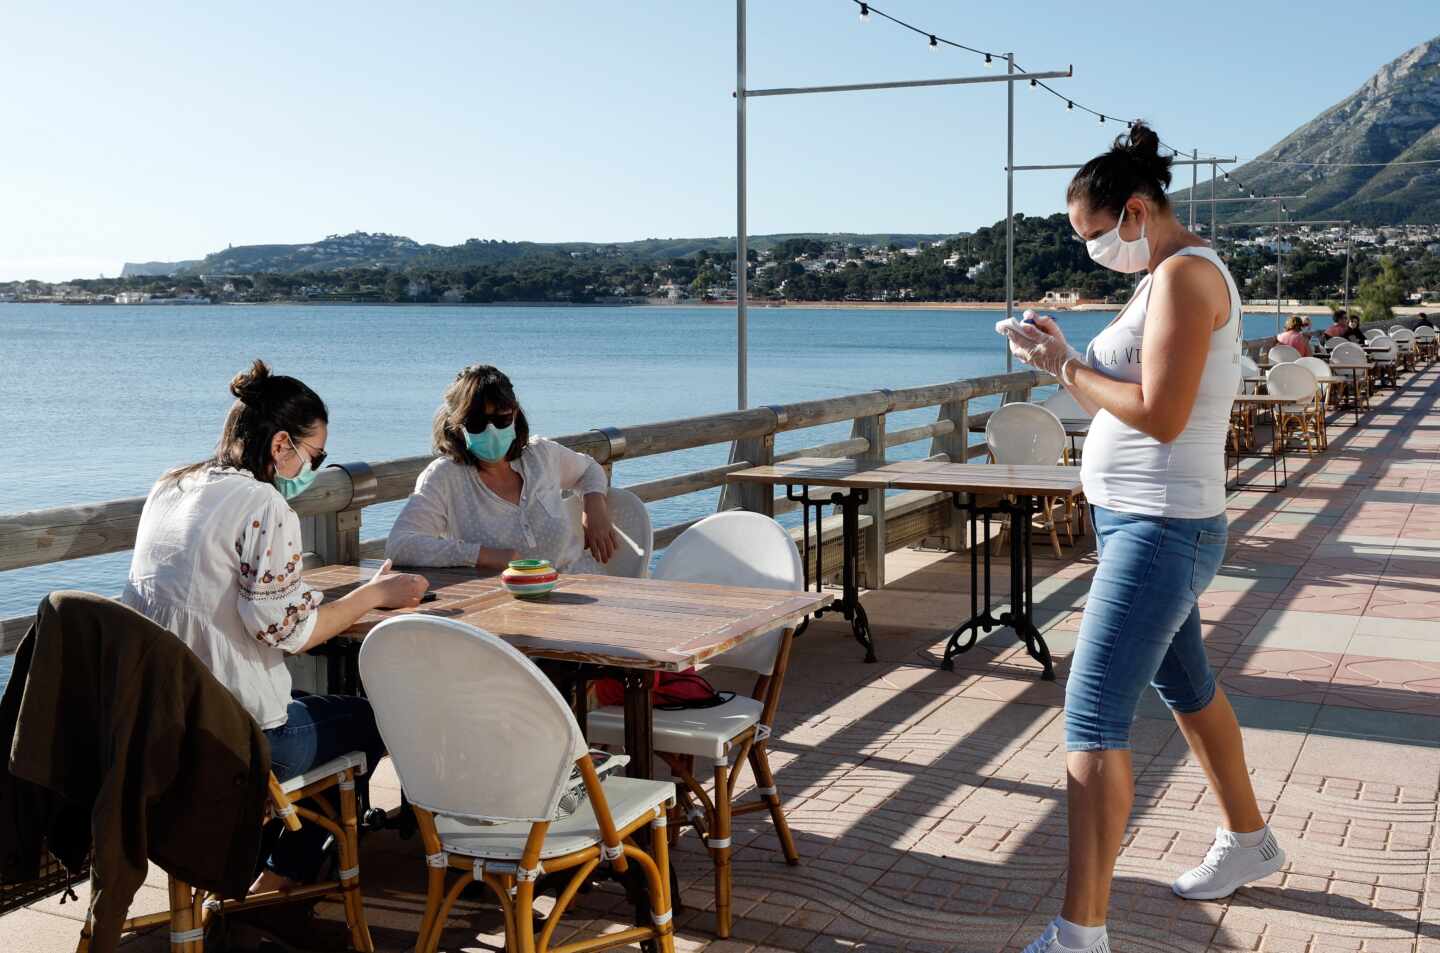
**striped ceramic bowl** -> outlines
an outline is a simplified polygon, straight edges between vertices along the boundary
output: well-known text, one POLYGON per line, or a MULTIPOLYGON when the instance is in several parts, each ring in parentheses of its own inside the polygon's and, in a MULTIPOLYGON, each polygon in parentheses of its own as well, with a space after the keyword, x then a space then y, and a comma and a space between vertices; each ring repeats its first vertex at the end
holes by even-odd
POLYGON ((501 582, 505 589, 518 598, 532 599, 545 597, 554 589, 558 581, 558 573, 548 560, 538 559, 524 559, 511 561, 501 575, 501 582))

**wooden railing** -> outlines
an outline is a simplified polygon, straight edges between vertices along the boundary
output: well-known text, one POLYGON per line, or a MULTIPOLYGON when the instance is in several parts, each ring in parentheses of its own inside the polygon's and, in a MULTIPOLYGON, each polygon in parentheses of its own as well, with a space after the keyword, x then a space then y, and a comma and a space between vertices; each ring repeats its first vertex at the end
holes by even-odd
MULTIPOLYGON (((610 469, 616 462, 723 444, 730 446, 728 463, 626 486, 647 504, 721 487, 719 509, 742 508, 777 516, 797 506, 763 487, 726 485, 725 476, 736 469, 804 456, 851 457, 882 462, 892 448, 928 440, 930 459, 969 460, 983 453, 983 443, 970 443, 971 401, 1003 394, 1004 401, 1027 400, 1033 388, 1055 384, 1051 376, 1033 370, 898 390, 881 390, 625 427, 605 427, 555 438, 610 469), (850 438, 781 453, 774 451, 777 434, 851 421, 850 438), (886 425, 891 414, 934 407, 937 412, 933 422, 892 431, 886 425)), ((291 503, 304 524, 307 564, 350 563, 383 553, 384 538, 361 539, 365 508, 406 498, 432 456, 417 456, 378 462, 326 466, 308 491, 291 503)), ((130 550, 133 546, 144 497, 0 515, 0 572, 130 550)), ((962 537, 956 512, 939 493, 875 494, 862 513, 862 578, 867 587, 884 585, 884 553, 924 540, 959 550, 962 537)), ((11 654, 31 621, 30 615, 0 620, 0 654, 11 654)), ((824 565, 838 568, 838 525, 822 525, 824 565)), ((656 528, 656 547, 663 547, 696 520, 656 528)), ((1246 341, 1247 352, 1258 354, 1273 343, 1273 338, 1246 341)))

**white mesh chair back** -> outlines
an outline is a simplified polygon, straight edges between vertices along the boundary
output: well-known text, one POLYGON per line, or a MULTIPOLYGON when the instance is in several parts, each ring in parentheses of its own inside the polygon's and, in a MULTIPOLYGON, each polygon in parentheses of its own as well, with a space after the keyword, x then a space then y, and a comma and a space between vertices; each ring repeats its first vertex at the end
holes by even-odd
POLYGON ((1063 425, 1056 414, 1045 408, 1031 403, 1017 402, 1004 405, 993 412, 988 419, 985 434, 986 442, 995 463, 1009 465, 1054 465, 1058 463, 1065 446, 1066 438, 1063 425))
POLYGON ((553 819, 576 760, 589 749, 567 703, 540 670, 518 651, 490 633, 461 622, 416 613, 390 618, 377 625, 366 637, 359 654, 359 669, 381 733, 409 801, 436 813, 492 821, 543 821, 553 819))
POLYGON ((1414 329, 1413 333, 1416 339, 1422 341, 1433 341, 1437 339, 1437 332, 1435 328, 1427 326, 1421 326, 1414 329))
MULTIPOLYGON (((1294 363, 1309 370, 1317 378, 1332 376, 1332 369, 1324 359, 1313 357, 1303 357, 1294 363)), ((1330 384, 1321 384, 1320 389, 1320 395, 1328 400, 1330 384)))
POLYGON ((1406 331, 1408 329, 1401 325, 1396 324, 1387 329, 1387 334, 1393 337, 1397 331, 1406 331))
POLYGON ((1363 331, 1363 332, 1367 342, 1372 340, 1378 336, 1384 336, 1385 332, 1381 329, 1377 328, 1370 328, 1363 331))
POLYGON ((1269 349, 1268 356, 1271 363, 1276 365, 1297 360, 1300 356, 1299 352, 1296 348, 1286 345, 1275 345, 1269 349))
MULTIPOLYGON (((774 520, 759 513, 732 511, 709 516, 687 529, 666 548, 653 574, 658 579, 724 585, 801 591, 804 587, 804 570, 798 551, 788 532, 774 520)), ((768 675, 772 673, 784 629, 777 629, 725 653, 716 661, 720 664, 768 675)))
POLYGON ((1286 398, 1294 402, 1286 405, 1287 409, 1293 411, 1297 408, 1309 405, 1315 400, 1317 385, 1316 376, 1307 368, 1295 362, 1277 365, 1269 370, 1266 376, 1267 392, 1273 396, 1286 398))
POLYGON ((1347 343, 1343 337, 1328 337, 1323 339, 1323 346, 1327 352, 1332 352, 1343 343, 1347 343))
POLYGON ((604 568, 606 575, 639 578, 648 577, 654 548, 653 526, 646 505, 635 494, 622 488, 612 487, 608 490, 608 502, 613 526, 620 538, 615 553, 604 568))
POLYGON ((1039 406, 1051 411, 1057 417, 1061 419, 1088 419, 1093 416, 1086 412, 1075 398, 1065 388, 1057 388, 1057 390, 1040 402, 1039 406))
POLYGON ((1398 346, 1392 338, 1382 333, 1369 339, 1367 343, 1370 348, 1387 348, 1385 352, 1374 351, 1375 356, 1378 361, 1394 361, 1398 355, 1398 346))
POLYGON ((1242 354, 1240 358, 1240 363, 1242 371, 1242 377, 1260 377, 1260 369, 1257 362, 1247 354, 1242 354))
POLYGON ((1367 367, 1367 359, 1365 349, 1352 341, 1347 340, 1340 343, 1332 352, 1330 356, 1332 367, 1338 365, 1353 367, 1367 367))
POLYGON ((1409 329, 1402 327, 1398 327, 1390 329, 1389 338, 1403 349, 1413 348, 1416 337, 1415 333, 1409 329))

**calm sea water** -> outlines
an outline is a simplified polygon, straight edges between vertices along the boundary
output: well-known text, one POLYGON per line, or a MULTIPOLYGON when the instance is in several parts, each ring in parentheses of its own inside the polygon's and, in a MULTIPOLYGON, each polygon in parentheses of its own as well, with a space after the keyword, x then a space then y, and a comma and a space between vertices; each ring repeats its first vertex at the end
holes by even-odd
MULTIPOLYGON (((733 308, 364 307, 322 306, 103 307, 0 304, 0 513, 142 495, 165 469, 209 454, 229 403, 228 380, 254 357, 265 358, 277 372, 300 377, 321 394, 331 409, 330 460, 384 460, 427 452, 429 423, 444 388, 467 362, 491 362, 509 373, 537 433, 553 435, 730 410, 735 404, 735 324, 733 308)), ((750 403, 782 403, 878 388, 914 386, 1003 371, 1006 363, 994 312, 756 308, 750 315, 750 403)), ((129 556, 124 553, 0 574, 0 618, 29 613, 44 593, 61 586, 115 594, 123 583, 129 556)), ((727 448, 713 447, 617 464, 614 482, 623 485, 723 462, 727 448)), ((655 504, 651 513, 658 527, 714 510, 715 492, 655 504)), ((1113 315, 1078 311, 1060 316, 1071 342, 1081 347, 1113 315)), ((782 435, 777 444, 783 450, 848 436, 848 424, 782 435)), ((400 505, 367 509, 363 537, 384 536, 400 505)), ((1248 317, 1247 337, 1273 333, 1272 316, 1248 317)), ((935 417, 933 408, 898 416, 891 427, 911 426, 935 417)))

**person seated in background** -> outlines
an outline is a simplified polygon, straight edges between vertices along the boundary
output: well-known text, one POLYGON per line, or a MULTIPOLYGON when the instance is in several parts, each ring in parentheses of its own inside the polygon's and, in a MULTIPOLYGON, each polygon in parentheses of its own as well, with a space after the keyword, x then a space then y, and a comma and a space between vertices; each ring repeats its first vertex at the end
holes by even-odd
POLYGON ((386 556, 399 566, 471 566, 485 573, 503 570, 511 560, 543 557, 562 572, 599 572, 617 546, 608 506, 606 473, 595 460, 551 440, 531 436, 528 422, 507 376, 493 366, 478 364, 463 369, 445 392, 432 424, 433 449, 439 456, 418 477, 415 488, 395 522, 387 541, 386 556), (583 494, 583 543, 562 494, 567 490, 583 494))
POLYGON ((1435 326, 1428 317, 1427 313, 1419 313, 1417 319, 1416 328, 1423 327, 1434 328, 1435 326))
POLYGON ((1348 324, 1347 312, 1343 309, 1338 309, 1334 314, 1332 324, 1322 332, 1325 337, 1330 338, 1342 338, 1346 337, 1348 324))
POLYGON ((1344 335, 1346 340, 1362 345, 1365 343, 1365 338, 1363 333, 1360 328, 1360 315, 1350 314, 1347 317, 1346 331, 1344 335))
POLYGON ((1306 357, 1311 355, 1308 337, 1303 330, 1303 321, 1301 315, 1291 315, 1286 322, 1284 331, 1278 335, 1276 339, 1278 344, 1287 345, 1298 351, 1301 357, 1306 357))
MULTIPOLYGON (((289 501, 310 486, 326 456, 329 411, 316 393, 296 378, 275 374, 259 359, 231 381, 232 403, 213 457, 167 472, 152 489, 141 512, 128 578, 121 601, 178 636, 253 716, 269 742, 272 773, 282 782, 353 750, 365 751, 370 773, 384 750, 369 702, 361 697, 293 694, 286 656, 308 651, 341 633, 371 609, 418 606, 428 585, 423 576, 385 572, 342 597, 321 605, 321 593, 304 583, 301 525, 289 501)), ((253 891, 281 889, 317 878, 329 833, 309 823, 300 830, 282 832, 253 891)))

